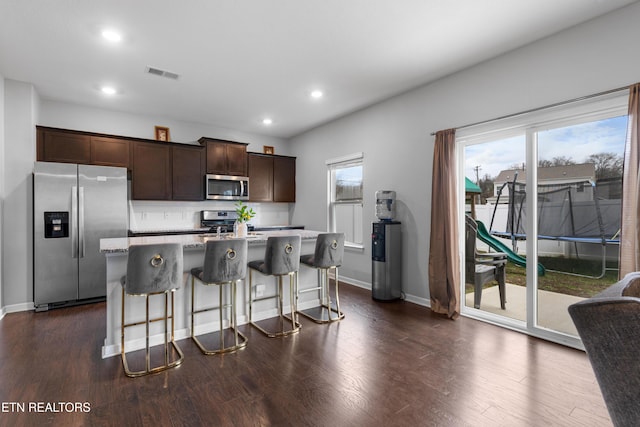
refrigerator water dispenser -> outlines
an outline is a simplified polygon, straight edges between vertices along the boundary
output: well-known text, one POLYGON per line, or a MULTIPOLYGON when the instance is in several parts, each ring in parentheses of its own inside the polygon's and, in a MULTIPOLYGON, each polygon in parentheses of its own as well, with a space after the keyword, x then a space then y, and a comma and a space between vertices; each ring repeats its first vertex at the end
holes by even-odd
POLYGON ((69 237, 69 212, 44 212, 44 238, 64 238, 69 237))

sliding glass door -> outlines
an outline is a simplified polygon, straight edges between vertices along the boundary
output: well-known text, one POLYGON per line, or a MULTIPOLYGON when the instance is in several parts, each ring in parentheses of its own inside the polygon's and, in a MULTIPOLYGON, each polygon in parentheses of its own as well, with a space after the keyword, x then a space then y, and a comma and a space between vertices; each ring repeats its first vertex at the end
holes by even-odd
POLYGON ((599 293, 617 280, 618 253, 621 209, 622 169, 627 120, 626 116, 578 119, 537 132, 538 163, 536 184, 534 189, 537 193, 537 258, 540 265, 544 267, 545 274, 538 277, 536 284, 536 324, 541 328, 577 337, 577 332, 567 312, 567 306, 599 293))
POLYGON ((466 230, 459 243, 464 250, 464 296, 461 309, 462 314, 521 330, 540 337, 576 347, 580 346, 579 338, 567 311, 568 305, 596 294, 617 280, 623 154, 627 121, 625 92, 485 124, 458 132, 457 139, 459 158, 461 206, 460 230, 466 230))
POLYGON ((490 317, 498 316, 508 320, 522 323, 526 322, 526 263, 522 236, 513 236, 509 234, 514 195, 512 189, 513 183, 524 183, 526 178, 526 139, 524 134, 517 134, 512 136, 465 146, 464 151, 465 207, 465 220, 464 224, 465 236, 465 279, 464 306, 482 311, 490 317))

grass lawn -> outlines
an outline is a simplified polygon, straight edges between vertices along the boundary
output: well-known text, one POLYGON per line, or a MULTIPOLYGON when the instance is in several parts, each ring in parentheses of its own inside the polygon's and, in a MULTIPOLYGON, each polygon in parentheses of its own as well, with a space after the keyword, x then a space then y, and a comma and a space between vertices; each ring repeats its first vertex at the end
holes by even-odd
MULTIPOLYGON (((538 289, 558 293, 587 298, 593 296, 602 291, 617 281, 618 270, 607 270, 605 276, 599 279, 595 279, 564 274, 548 270, 553 270, 595 276, 600 276, 602 267, 600 261, 570 259, 559 257, 540 257, 539 262, 543 264, 547 270, 544 276, 538 276, 538 289)), ((506 271, 506 282, 512 284, 526 287, 526 273, 525 268, 519 267, 508 261, 506 271)), ((466 293, 474 292, 473 285, 466 284, 466 293)), ((485 285, 487 287, 497 285, 493 282, 485 285)), ((612 269, 618 265, 606 265, 612 269)))
MULTIPOLYGON (((568 259, 560 257, 540 257, 539 261, 547 270, 544 276, 539 276, 538 281, 538 289, 543 290, 587 298, 592 296, 602 291, 617 281, 617 270, 607 270, 605 276, 599 279, 595 279, 570 275, 548 270, 553 270, 587 275, 598 276, 601 274, 601 261, 568 259)), ((511 263, 507 263, 507 282, 522 286, 526 286, 526 278, 525 269, 517 266, 511 263)), ((614 267, 612 264, 607 267, 614 267)))

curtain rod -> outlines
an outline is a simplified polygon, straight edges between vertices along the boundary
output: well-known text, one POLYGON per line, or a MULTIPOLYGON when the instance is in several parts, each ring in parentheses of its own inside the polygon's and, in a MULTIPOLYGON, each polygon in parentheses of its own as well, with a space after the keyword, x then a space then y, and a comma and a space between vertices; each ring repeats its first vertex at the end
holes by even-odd
MULTIPOLYGON (((458 130, 484 124, 495 121, 511 118, 518 116, 535 112, 546 109, 560 106, 605 95, 629 89, 630 86, 625 86, 614 89, 612 89, 597 93, 576 98, 566 101, 559 102, 515 113, 473 123, 453 128, 458 130)), ((429 135, 435 136, 437 132, 433 132, 429 135)))

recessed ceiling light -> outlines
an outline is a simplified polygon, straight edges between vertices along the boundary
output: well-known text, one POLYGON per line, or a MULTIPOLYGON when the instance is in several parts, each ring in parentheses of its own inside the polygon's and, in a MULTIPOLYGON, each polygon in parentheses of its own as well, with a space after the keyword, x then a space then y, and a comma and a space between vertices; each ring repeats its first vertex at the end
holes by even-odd
POLYGON ((115 30, 111 29, 106 29, 102 31, 102 37, 111 42, 119 42, 123 39, 122 38, 121 34, 115 30))
POLYGON ((320 90, 313 90, 310 94, 311 97, 315 99, 318 99, 323 97, 323 92, 320 90))
POLYGON ((108 86, 104 86, 100 88, 102 92, 107 95, 113 95, 117 92, 115 88, 108 86))
POLYGON ((262 120, 262 123, 267 126, 272 124, 273 122, 273 120, 269 118, 266 118, 262 120))

